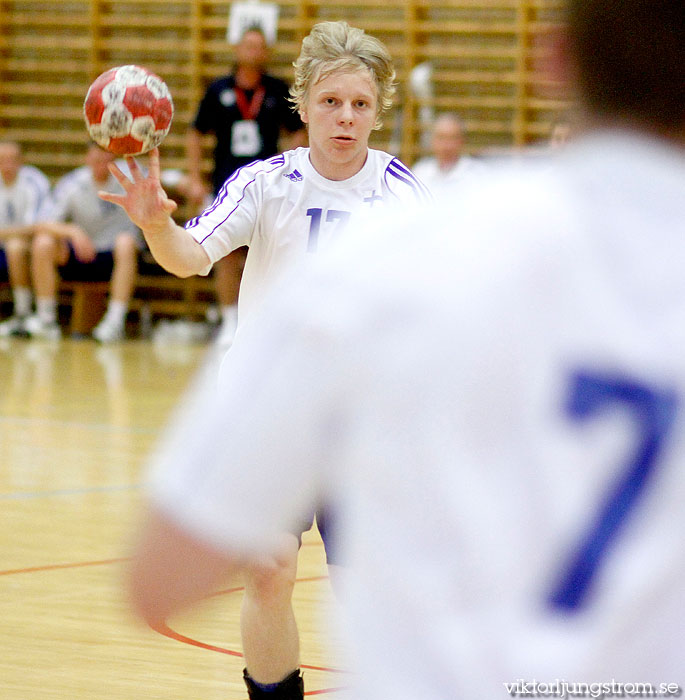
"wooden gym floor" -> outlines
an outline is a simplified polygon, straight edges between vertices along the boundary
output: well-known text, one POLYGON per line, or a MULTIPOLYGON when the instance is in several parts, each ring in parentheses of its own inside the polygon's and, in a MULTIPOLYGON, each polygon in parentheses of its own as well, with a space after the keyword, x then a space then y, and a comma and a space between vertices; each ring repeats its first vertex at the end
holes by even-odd
MULTIPOLYGON (((207 353, 207 346, 177 345, 160 346, 147 341, 130 341, 114 346, 98 346, 90 340, 49 342, 0 339, 0 696, 4 700, 67 699, 130 700, 141 697, 157 700, 244 700, 238 619, 241 594, 238 587, 219 592, 193 613, 171 621, 169 637, 152 632, 131 617, 121 586, 130 537, 139 513, 141 471, 163 425, 207 353)), ((301 636, 301 652, 307 694, 338 698, 346 680, 336 664, 336 646, 319 611, 334 606, 318 532, 305 534, 294 600, 301 636)))

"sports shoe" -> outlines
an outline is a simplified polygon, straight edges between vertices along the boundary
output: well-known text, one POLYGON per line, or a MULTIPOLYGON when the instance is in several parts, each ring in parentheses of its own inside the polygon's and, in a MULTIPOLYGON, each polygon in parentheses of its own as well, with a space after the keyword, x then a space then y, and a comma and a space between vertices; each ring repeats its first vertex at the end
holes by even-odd
POLYGON ((248 690, 248 695, 250 700, 267 700, 270 698, 278 698, 284 700, 303 700, 304 694, 304 689, 303 680, 299 668, 292 673, 280 682, 274 684, 262 685, 253 680, 245 667, 243 670, 243 678, 248 690))
POLYGON ((101 321, 92 331, 92 337, 97 341, 104 344, 112 343, 120 341, 124 339, 125 335, 123 326, 111 322, 105 316, 101 321))
POLYGON ((25 327, 26 317, 20 316, 13 316, 8 319, 0 323, 0 337, 19 336, 26 336, 27 332, 25 327))
POLYGON ((46 322, 36 314, 26 317, 24 326, 27 333, 33 338, 40 338, 50 340, 56 340, 61 338, 61 330, 56 321, 46 322))

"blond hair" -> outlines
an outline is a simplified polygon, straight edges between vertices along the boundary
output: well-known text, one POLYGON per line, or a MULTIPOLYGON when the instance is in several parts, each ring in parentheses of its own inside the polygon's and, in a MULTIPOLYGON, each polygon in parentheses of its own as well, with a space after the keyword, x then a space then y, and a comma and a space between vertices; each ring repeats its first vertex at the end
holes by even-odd
POLYGON ((344 21, 329 21, 316 24, 302 43, 301 53, 293 64, 295 71, 295 80, 290 90, 291 100, 297 110, 303 110, 308 97, 311 86, 335 72, 365 69, 369 71, 377 89, 377 111, 374 129, 381 128, 381 114, 390 108, 395 90, 395 72, 390 55, 382 42, 359 29, 350 26, 344 21))

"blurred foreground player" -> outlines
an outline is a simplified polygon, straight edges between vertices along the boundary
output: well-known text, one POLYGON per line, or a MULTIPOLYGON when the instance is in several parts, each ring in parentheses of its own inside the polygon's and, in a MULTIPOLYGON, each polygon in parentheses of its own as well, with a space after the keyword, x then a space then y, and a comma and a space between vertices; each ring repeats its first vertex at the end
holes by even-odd
MULTIPOLYGON (((425 188, 397 158, 367 146, 372 129, 379 127, 381 115, 391 104, 395 75, 390 55, 380 41, 343 22, 318 23, 303 41, 302 51, 296 63, 292 100, 308 130, 310 148, 298 148, 242 167, 226 180, 213 204, 181 229, 169 217, 172 206, 159 184, 159 156, 153 152, 149 174, 146 178, 131 161, 132 182, 114 169, 126 195, 102 195, 108 200, 122 205, 141 228, 157 261, 171 272, 181 276, 209 271, 211 265, 241 246, 249 246, 239 294, 239 324, 233 349, 239 345, 243 327, 260 320, 254 316, 269 283, 295 259, 310 256, 362 227, 377 212, 389 212, 421 202, 429 196, 425 188)), ((311 513, 288 531, 277 567, 251 567, 247 573, 240 624, 246 665, 245 679, 253 700, 265 697, 281 700, 301 699, 303 692, 299 668, 299 637, 291 601, 296 571, 299 535, 311 526, 311 513)), ((224 363, 230 377, 232 349, 224 363)), ((336 563, 327 547, 328 565, 336 563)))
POLYGON ((544 680, 683 682, 685 553, 682 518, 682 396, 685 385, 685 244, 683 186, 685 181, 682 10, 669 3, 637 0, 618 4, 584 0, 571 5, 569 46, 586 110, 586 132, 561 155, 555 173, 518 170, 419 219, 396 223, 405 238, 364 251, 350 243, 322 267, 279 286, 233 355, 228 389, 199 415, 185 418, 159 459, 151 493, 151 513, 133 573, 134 596, 142 613, 154 624, 213 588, 218 574, 240 563, 245 552, 269 550, 272 537, 320 497, 339 499, 343 545, 356 573, 350 609, 361 671, 359 697, 504 698, 505 685, 520 678, 544 680), (416 266, 414 236, 418 226, 435 233, 422 243, 423 265, 416 266), (189 567, 196 573, 192 582, 182 575, 189 567))
POLYGON ((153 467, 148 520, 141 535, 130 582, 136 607, 153 626, 214 590, 223 575, 256 554, 277 557, 276 535, 319 500, 336 499, 340 547, 350 568, 349 617, 357 666, 355 699, 506 699, 526 682, 650 683, 666 697, 662 684, 685 682, 685 517, 681 500, 685 489, 685 118, 684 5, 667 0, 570 0, 567 50, 585 112, 585 129, 561 153, 553 171, 522 164, 419 215, 389 221, 387 234, 343 241, 334 254, 295 271, 274 289, 232 356, 227 389, 178 421, 153 467), (423 231, 417 262, 416 233, 423 231))

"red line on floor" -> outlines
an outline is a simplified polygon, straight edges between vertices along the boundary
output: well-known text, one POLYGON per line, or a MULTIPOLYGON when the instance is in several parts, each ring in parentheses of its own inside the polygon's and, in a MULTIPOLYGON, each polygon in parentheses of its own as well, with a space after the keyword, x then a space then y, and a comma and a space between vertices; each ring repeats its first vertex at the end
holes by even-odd
MULTIPOLYGON (((129 561, 130 557, 103 560, 46 565, 4 570, 0 570, 0 576, 41 572, 45 571, 94 566, 105 565, 129 561)), ((311 543, 302 543, 303 547, 323 546, 321 542, 313 542, 311 543)), ((221 595, 219 594, 234 592, 234 590, 242 590, 242 588, 228 589, 222 592, 218 592, 212 595, 221 595)), ((316 580, 316 577, 311 579, 301 579, 299 581, 316 580)))
MULTIPOLYGON (((243 657, 242 653, 237 651, 228 649, 214 645, 208 644, 181 634, 167 626, 167 624, 153 630, 162 635, 177 641, 208 650, 233 656, 239 657, 243 657)), ((305 664, 301 664, 301 668, 305 669, 336 673, 346 673, 343 670, 330 667, 317 666, 305 664)), ((244 590, 244 587, 234 587, 211 594, 209 598, 232 593, 244 590)), ((324 580, 328 579, 328 576, 316 576, 312 577, 305 577, 296 579, 296 583, 310 582, 324 580)), ((333 692, 327 690, 325 691, 315 691, 316 693, 327 692, 333 692)))
MULTIPOLYGON (((4 570, 0 572, 0 576, 4 576, 66 569, 115 564, 129 561, 130 557, 101 560, 47 565, 4 570)), ((241 652, 205 643, 183 635, 165 625, 154 631, 162 635, 174 640, 204 649, 237 657, 244 657, 241 652)), ((345 673, 344 670, 329 667, 301 664, 302 669, 313 670, 336 673, 345 673)), ((244 590, 243 586, 219 590, 207 597, 215 597, 221 595, 229 594, 244 590)), ((342 690, 345 688, 331 688, 305 692, 305 695, 321 695, 342 690)), ((311 582, 315 581, 326 580, 329 576, 315 576, 296 579, 296 583, 311 582)))
POLYGON ((40 572, 46 571, 93 566, 105 565, 124 562, 131 558, 114 558, 116 559, 70 563, 56 564, 30 567, 0 571, 0 576, 40 572))
POLYGON ((321 690, 308 691, 304 693, 305 696, 312 695, 319 695, 346 690, 349 688, 343 687, 335 687, 337 688, 319 689, 321 690))

